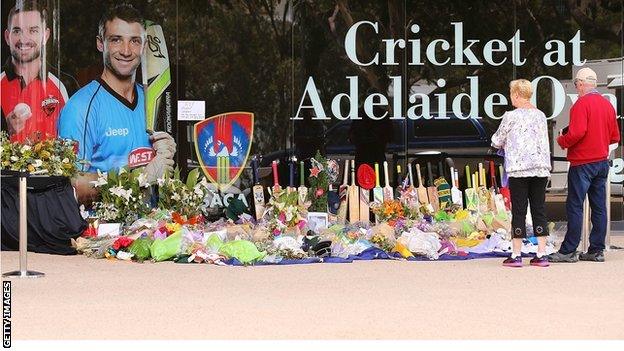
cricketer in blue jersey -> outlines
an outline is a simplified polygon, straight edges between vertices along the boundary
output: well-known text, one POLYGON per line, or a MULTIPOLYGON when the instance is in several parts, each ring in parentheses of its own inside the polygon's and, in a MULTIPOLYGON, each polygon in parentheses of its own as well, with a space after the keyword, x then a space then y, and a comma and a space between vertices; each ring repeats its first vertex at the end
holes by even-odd
POLYGON ((141 148, 151 148, 146 128, 143 91, 141 87, 135 84, 134 91, 134 100, 130 102, 118 94, 102 78, 91 82, 71 97, 61 114, 59 124, 59 133, 61 137, 78 141, 78 158, 89 162, 79 165, 79 170, 87 172, 106 172, 112 169, 118 169, 129 164, 137 165, 133 162, 129 162, 129 156, 132 152, 141 148))
POLYGON ((65 106, 59 119, 59 133, 61 137, 77 140, 79 144, 79 152, 78 157, 87 162, 81 173, 72 180, 79 202, 88 204, 97 198, 99 192, 91 183, 97 179, 97 171, 107 171, 126 166, 143 166, 147 180, 152 183, 166 171, 173 169, 176 144, 172 137, 163 131, 149 137, 146 130, 143 88, 136 83, 136 71, 141 61, 141 55, 145 47, 146 34, 140 13, 131 5, 122 4, 111 7, 101 18, 96 39, 97 48, 103 55, 104 69, 99 79, 93 81, 75 93, 65 106))

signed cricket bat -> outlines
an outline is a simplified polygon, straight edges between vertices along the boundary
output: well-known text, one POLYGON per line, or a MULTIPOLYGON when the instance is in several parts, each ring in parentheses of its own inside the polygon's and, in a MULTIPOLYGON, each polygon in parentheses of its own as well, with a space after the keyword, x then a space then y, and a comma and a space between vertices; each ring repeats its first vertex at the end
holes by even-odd
POLYGON ((279 178, 278 174, 277 161, 274 160, 272 163, 272 168, 274 184, 272 188, 272 196, 277 197, 279 192, 281 192, 282 188, 279 184, 279 178))
POLYGON ((352 224, 359 221, 359 190, 356 184, 355 169, 355 161, 351 159, 351 175, 352 179, 348 194, 349 200, 348 202, 349 206, 349 220, 352 224))
POLYGON ((479 208, 481 212, 487 212, 489 207, 489 194, 486 183, 486 179, 485 170, 483 166, 483 163, 479 163, 478 167, 479 171, 478 175, 479 181, 478 191, 479 203, 479 208))
POLYGON ((408 193, 411 194, 410 200, 408 204, 408 206, 413 207, 417 207, 418 203, 419 203, 418 198, 419 198, 416 185, 414 182, 413 175, 413 171, 411 162, 408 162, 408 180, 409 182, 408 193))
POLYGON ((373 198, 374 202, 376 202, 380 204, 383 203, 384 199, 383 189, 380 185, 380 176, 379 165, 380 164, 376 163, 374 165, 375 169, 376 185, 374 189, 373 190, 373 198))
POLYGON ((348 203, 348 191, 349 187, 348 184, 349 164, 349 160, 345 160, 345 164, 343 178, 343 183, 339 187, 339 193, 340 203, 337 215, 337 219, 338 223, 343 224, 345 223, 347 215, 348 203))
POLYGON ((417 178, 418 176, 419 185, 417 191, 418 197, 418 201, 422 204, 427 204, 429 203, 427 194, 427 190, 423 185, 421 172, 420 168, 420 164, 416 164, 417 178))
POLYGON ((477 211, 476 190, 475 192, 474 176, 475 175, 471 174, 469 165, 466 165, 465 173, 467 186, 465 192, 465 197, 466 209, 473 211, 477 211))
POLYGON ((394 196, 392 187, 391 187, 389 182, 388 165, 387 161, 384 161, 384 171, 385 185, 383 189, 383 193, 384 201, 389 201, 393 200, 394 196))
POLYGON ((370 211, 369 207, 370 199, 370 190, 366 189, 362 187, 359 187, 359 221, 366 223, 370 223, 370 211))
POLYGON ((260 184, 258 174, 258 162, 257 157, 254 156, 252 160, 252 176, 254 184, 252 189, 254 200, 254 204, 256 220, 259 221, 263 216, 265 209, 265 204, 264 189, 262 185, 260 184))
POLYGON ((302 206, 305 204, 307 197, 308 193, 308 189, 305 185, 305 176, 304 163, 302 160, 300 163, 300 184, 298 190, 297 188, 298 194, 298 205, 302 206))
POLYGON ((429 201, 433 208, 436 212, 439 208, 439 201, 437 191, 437 189, 434 184, 433 173, 432 174, 431 162, 427 162, 428 182, 427 193, 429 201))
POLYGON ((450 167, 451 183, 452 181, 451 194, 452 202, 460 206, 463 206, 462 196, 462 192, 458 189, 457 185, 456 172, 454 169, 454 167, 450 167))

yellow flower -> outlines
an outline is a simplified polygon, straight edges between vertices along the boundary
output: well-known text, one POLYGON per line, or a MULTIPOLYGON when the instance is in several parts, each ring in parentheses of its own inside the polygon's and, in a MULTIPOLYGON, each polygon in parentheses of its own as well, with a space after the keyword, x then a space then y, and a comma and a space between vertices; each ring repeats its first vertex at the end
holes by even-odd
POLYGON ((42 150, 40 154, 40 158, 43 160, 48 160, 51 156, 50 152, 46 150, 42 150))

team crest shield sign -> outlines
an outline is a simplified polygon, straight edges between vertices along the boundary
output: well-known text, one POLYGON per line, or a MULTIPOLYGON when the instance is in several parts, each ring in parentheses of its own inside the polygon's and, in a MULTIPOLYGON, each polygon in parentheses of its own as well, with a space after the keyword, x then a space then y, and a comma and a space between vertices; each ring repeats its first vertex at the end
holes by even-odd
POLYGON ((196 153, 202 169, 208 180, 216 185, 222 190, 226 190, 240 175, 246 164, 253 138, 254 114, 247 112, 230 112, 210 117, 194 125, 194 138, 196 153))

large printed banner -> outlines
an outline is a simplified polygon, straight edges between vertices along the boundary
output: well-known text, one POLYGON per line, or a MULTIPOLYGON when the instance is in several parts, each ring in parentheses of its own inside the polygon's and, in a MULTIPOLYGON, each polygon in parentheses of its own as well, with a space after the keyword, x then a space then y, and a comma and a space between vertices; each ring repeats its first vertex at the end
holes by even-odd
POLYGON ((226 190, 240 175, 246 164, 253 138, 254 114, 247 112, 230 112, 211 117, 195 124, 194 129, 194 141, 197 155, 201 168, 210 182, 215 184, 222 190, 226 190))

